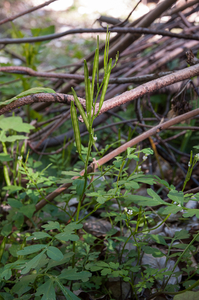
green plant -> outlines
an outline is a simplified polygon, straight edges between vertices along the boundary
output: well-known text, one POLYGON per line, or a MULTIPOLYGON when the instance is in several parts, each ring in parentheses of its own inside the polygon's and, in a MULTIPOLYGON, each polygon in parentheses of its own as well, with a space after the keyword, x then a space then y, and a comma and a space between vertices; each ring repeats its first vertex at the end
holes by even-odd
MULTIPOLYGON (((116 157, 110 165, 102 166, 91 172, 87 171, 92 158, 98 159, 102 154, 97 149, 95 143, 96 139, 92 125, 102 106, 104 99, 112 66, 112 59, 108 60, 108 38, 107 38, 104 57, 104 79, 101 85, 96 84, 97 92, 94 98, 96 76, 98 80, 99 42, 96 51, 93 66, 92 82, 89 79, 86 61, 84 65, 86 98, 86 114, 73 89, 74 103, 71 101, 71 117, 74 130, 76 148, 82 163, 75 166, 73 171, 67 171, 57 172, 56 176, 48 176, 47 170, 51 168, 51 165, 41 171, 37 170, 42 164, 27 156, 24 163, 21 156, 24 152, 17 151, 17 166, 8 168, 15 176, 14 186, 10 185, 11 177, 4 173, 6 184, 4 188, 8 194, 7 202, 11 208, 2 224, 1 232, 2 240, 0 251, 1 264, 0 273, 0 297, 7 299, 56 299, 57 295, 63 294, 66 299, 81 299, 75 295, 75 291, 81 288, 87 291, 93 290, 96 297, 106 293, 113 298, 115 292, 107 287, 111 279, 115 279, 118 284, 126 283, 132 297, 138 299, 141 292, 145 289, 152 290, 150 297, 160 294, 167 294, 172 295, 179 294, 181 274, 186 271, 187 279, 183 284, 185 288, 182 292, 187 292, 197 287, 199 283, 193 276, 199 272, 198 266, 194 270, 191 264, 191 259, 197 250, 194 243, 199 237, 198 233, 192 238, 187 230, 182 230, 169 237, 154 233, 154 231, 164 225, 171 215, 181 212, 181 218, 184 222, 190 217, 194 215, 199 218, 199 210, 187 208, 185 204, 190 200, 199 201, 199 194, 186 194, 177 191, 175 187, 164 180, 143 173, 140 168, 146 159, 154 152, 150 149, 127 148, 124 154, 116 157), (110 226, 106 228, 103 237, 87 232, 85 223, 99 208, 102 209, 101 216, 110 226), (56 188, 55 184, 63 181, 72 183, 66 194, 59 195, 54 202, 50 202, 35 214, 35 208, 39 200, 47 200, 46 196, 56 188), (157 183, 167 189, 169 202, 162 200, 159 194, 151 188, 147 189, 147 196, 138 195, 137 191, 143 183, 150 186, 157 183), (87 148, 83 146, 80 136, 78 120, 75 103, 89 132, 89 140, 87 148), (128 163, 131 159, 136 162, 134 171, 129 175, 128 171, 128 163), (75 211, 70 208, 69 201, 75 197, 78 205, 75 211), (96 101, 100 94, 99 109, 95 115, 96 101), (183 262, 185 266, 181 271, 178 266, 179 262, 183 262), (27 184, 22 188, 21 181, 22 176, 27 184), (26 231, 28 222, 34 229, 26 231), (80 166, 84 168, 84 172, 80 173, 80 166), (157 216, 159 223, 155 220, 157 216)), ((28 132, 32 128, 22 123, 20 118, 6 119, 9 124, 15 122, 19 127, 8 125, 0 120, 1 138, 4 154, 1 159, 9 163, 9 157, 5 142, 12 142, 25 137, 17 135, 6 136, 6 131, 11 130, 28 132)), ((189 180, 192 170, 198 159, 198 154, 190 160, 191 165, 185 183, 189 180)), ((25 91, 26 95, 35 91, 25 91)))

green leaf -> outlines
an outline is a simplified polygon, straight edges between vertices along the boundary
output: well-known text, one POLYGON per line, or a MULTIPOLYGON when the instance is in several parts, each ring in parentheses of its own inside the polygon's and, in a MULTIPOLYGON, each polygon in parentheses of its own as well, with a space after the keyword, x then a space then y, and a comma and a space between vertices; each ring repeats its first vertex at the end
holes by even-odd
POLYGON ((56 280, 56 281, 58 285, 62 291, 66 299, 67 300, 82 300, 79 298, 69 290, 65 287, 64 287, 60 281, 58 280, 56 280))
POLYGON ((66 253, 63 257, 63 259, 57 262, 57 261, 50 260, 46 269, 46 271, 56 266, 64 264, 70 260, 70 258, 75 254, 72 252, 68 252, 70 253, 66 253))
POLYGON ((83 226, 82 224, 78 224, 77 222, 73 222, 69 223, 66 227, 65 225, 64 231, 69 233, 70 232, 74 231, 75 230, 81 229, 83 226))
POLYGON ((37 245, 33 245, 26 247, 24 247, 24 249, 17 252, 18 255, 26 255, 31 254, 37 252, 38 252, 42 249, 46 247, 46 245, 44 244, 35 244, 37 245))
POLYGON ((131 181, 126 183, 125 182, 125 187, 127 190, 132 189, 139 189, 139 184, 137 182, 131 181))
POLYGON ((102 196, 101 196, 97 198, 96 201, 101 204, 104 204, 107 200, 108 199, 102 196))
POLYGON ((176 231, 175 234, 175 238, 178 239, 187 239, 191 236, 190 235, 187 230, 182 229, 181 231, 176 231))
MULTIPOLYGON (((183 250, 187 248, 188 244, 183 244, 185 243, 181 244, 180 243, 178 244, 173 244, 172 247, 174 248, 183 249, 183 250)), ((190 246, 189 247, 190 252, 191 251, 195 251, 197 249, 192 245, 190 246)))
POLYGON ((46 238, 52 238, 50 235, 45 232, 35 232, 34 231, 33 236, 26 237, 28 238, 26 240, 28 241, 34 239, 34 240, 46 238))
POLYGON ((74 230, 82 228, 83 225, 82 224, 78 224, 75 222, 71 222, 71 223, 67 225, 64 229, 64 232, 63 232, 59 234, 55 235, 55 239, 56 238, 60 240, 67 241, 77 241, 79 238, 79 236, 75 234, 73 234, 74 232, 74 230))
POLYGON ((29 138, 23 135, 16 135, 6 136, 4 133, 2 136, 1 134, 0 141, 3 142, 14 142, 14 141, 27 139, 29 138))
POLYGON ((8 236, 12 231, 12 223, 8 223, 10 224, 5 224, 2 229, 1 232, 2 235, 4 236, 8 236))
POLYGON ((78 235, 73 234, 66 232, 62 233, 60 233, 56 235, 55 234, 55 238, 61 241, 75 241, 79 240, 79 239, 78 235))
POLYGON ((185 218, 193 217, 195 214, 198 219, 199 217, 199 210, 197 209, 187 209, 185 213, 183 215, 184 219, 185 218))
MULTIPOLYGON (((147 193, 153 198, 153 203, 157 203, 152 205, 157 205, 164 204, 165 206, 166 202, 162 200, 156 192, 151 189, 147 189, 147 193)), ((151 200, 150 198, 150 202, 152 202, 151 200)), ((150 203, 149 205, 151 205, 150 203)))
POLYGON ((169 213, 175 214, 183 209, 181 208, 183 207, 180 207, 176 205, 172 205, 167 207, 162 211, 162 214, 166 215, 171 214, 169 213))
POLYGON ((10 193, 14 193, 18 191, 23 190, 23 187, 22 187, 12 185, 6 186, 1 189, 8 191, 10 193))
POLYGON ((59 279, 76 280, 80 280, 84 282, 88 281, 90 279, 88 278, 92 276, 92 274, 90 272, 86 271, 77 272, 77 269, 76 268, 72 269, 64 269, 60 275, 58 277, 59 279))
POLYGON ((56 300, 56 296, 54 286, 54 282, 52 278, 49 279, 43 284, 39 286, 35 295, 36 296, 41 296, 39 295, 43 294, 43 298, 42 296, 41 300, 56 300))
POLYGON ((143 246, 142 248, 144 252, 144 253, 151 254, 153 255, 151 256, 157 257, 161 257, 165 255, 165 254, 160 251, 159 249, 150 247, 148 246, 143 246))
POLYGON ((168 195, 168 197, 172 200, 176 202, 182 206, 184 202, 184 193, 181 191, 178 192, 177 190, 171 190, 168 195))
POLYGON ((12 243, 12 245, 13 246, 9 247, 9 251, 12 256, 14 257, 18 257, 17 252, 21 249, 21 245, 16 243, 12 243))
POLYGON ((46 229, 44 230, 51 230, 56 229, 60 230, 60 226, 58 222, 57 221, 53 222, 55 221, 48 221, 48 224, 40 226, 46 229))
POLYGON ((63 171, 62 173, 63 175, 72 176, 80 176, 80 172, 70 171, 63 171))
POLYGON ((23 206, 23 204, 18 200, 10 198, 8 198, 8 200, 7 200, 9 205, 14 208, 19 208, 23 206))
POLYGON ((23 266, 25 267, 21 272, 21 274, 25 274, 29 272, 31 268, 34 268, 35 269, 40 262, 43 261, 44 257, 44 252, 45 254, 46 249, 44 250, 39 254, 37 255, 23 266))
POLYGON ((12 98, 0 103, 0 107, 1 106, 7 105, 18 99, 32 94, 43 93, 55 93, 55 91, 50 88, 37 87, 33 87, 35 88, 32 88, 23 92, 12 98))
POLYGON ((101 275, 104 276, 111 274, 112 270, 108 268, 104 268, 101 272, 101 275))
MULTIPOLYGON (((169 205, 170 205, 169 203, 165 202, 157 195, 157 198, 152 199, 149 197, 142 196, 138 195, 132 195, 130 194, 125 196, 125 205, 127 206, 131 204, 132 204, 132 201, 140 206, 155 206, 160 204, 169 205)), ((147 191, 150 190, 149 188, 147 191)))
POLYGON ((117 262, 118 263, 110 262, 109 264, 112 269, 118 269, 119 267, 119 263, 117 262))
POLYGON ((4 270, 0 272, 0 279, 4 279, 3 278, 6 280, 9 280, 12 275, 12 271, 9 269, 4 269, 4 270))
POLYGON ((31 218, 33 215, 35 211, 35 204, 28 204, 30 205, 25 205, 22 207, 21 207, 19 211, 29 218, 31 218))
POLYGON ((142 174, 140 177, 138 173, 136 176, 136 178, 132 179, 137 182, 144 183, 151 185, 154 184, 155 181, 154 178, 153 178, 149 176, 145 176, 147 175, 143 176, 142 174))
POLYGON ((5 131, 11 129, 18 132, 24 132, 29 133, 30 131, 30 130, 34 129, 34 126, 31 125, 26 123, 23 123, 23 121, 21 117, 15 117, 17 116, 11 117, 6 117, 2 116, 4 117, 0 119, 0 128, 5 131))
POLYGON ((76 186, 76 191, 77 195, 81 196, 83 192, 84 189, 85 179, 77 179, 73 181, 73 185, 76 186))
POLYGON ((11 158, 9 154, 1 153, 0 154, 0 161, 2 162, 6 162, 14 160, 12 159, 14 158, 11 158))
POLYGON ((31 289, 31 285, 30 287, 29 284, 34 282, 37 276, 36 274, 31 274, 33 275, 27 275, 23 277, 20 278, 19 282, 18 282, 13 286, 12 291, 12 292, 17 294, 19 298, 22 294, 23 294, 27 292, 27 291, 31 289))
POLYGON ((57 248, 53 246, 49 246, 47 249, 47 253, 48 257, 56 261, 59 261, 63 259, 63 255, 61 251, 57 248))
POLYGON ((195 292, 191 291, 187 291, 185 292, 174 296, 173 300, 197 300, 199 299, 199 291, 195 292))
POLYGON ((93 272, 95 272, 101 270, 105 268, 111 268, 108 266, 110 265, 103 261, 98 261, 96 262, 86 264, 85 269, 90 270, 93 272))
POLYGON ((162 238, 164 237, 160 235, 150 234, 149 235, 156 243, 161 244, 167 246, 167 244, 164 238, 162 238))

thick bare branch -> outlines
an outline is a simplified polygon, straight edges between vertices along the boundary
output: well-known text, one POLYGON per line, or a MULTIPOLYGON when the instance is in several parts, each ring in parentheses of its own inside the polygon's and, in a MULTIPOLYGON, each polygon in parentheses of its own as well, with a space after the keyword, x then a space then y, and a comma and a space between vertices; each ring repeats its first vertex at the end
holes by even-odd
MULTIPOLYGON (((120 95, 105 101, 100 111, 100 115, 101 114, 115 107, 136 99, 145 95, 148 94, 152 93, 162 88, 177 82, 199 75, 199 64, 195 64, 197 65, 192 66, 162 77, 158 79, 153 80, 139 86, 132 90, 125 92, 124 93, 120 95)), ((97 103, 95 112, 96 114, 99 108, 99 104, 98 105, 97 103)))

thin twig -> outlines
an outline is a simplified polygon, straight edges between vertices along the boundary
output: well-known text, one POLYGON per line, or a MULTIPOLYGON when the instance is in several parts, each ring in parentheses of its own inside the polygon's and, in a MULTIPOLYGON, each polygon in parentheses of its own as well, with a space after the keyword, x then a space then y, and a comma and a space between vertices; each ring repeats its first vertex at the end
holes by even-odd
MULTIPOLYGON (((77 29, 73 29, 59 33, 47 35, 36 37, 23 38, 13 39, 8 38, 0 39, 0 44, 6 45, 11 44, 32 43, 46 41, 60 38, 64 36, 75 34, 90 33, 106 33, 108 29, 100 28, 79 28, 77 29)), ((199 41, 199 35, 195 34, 191 34, 175 33, 163 30, 155 30, 147 28, 139 27, 134 28, 128 27, 129 28, 125 27, 121 28, 119 27, 109 28, 109 32, 114 33, 114 32, 118 33, 133 34, 149 34, 166 36, 174 38, 182 39, 195 40, 199 41)))
POLYGON ((45 6, 46 6, 55 1, 58 1, 56 0, 51 0, 49 1, 48 1, 42 4, 27 10, 23 11, 23 12, 18 14, 4 19, 0 21, 0 25, 1 25, 14 20, 22 16, 37 10, 45 6))

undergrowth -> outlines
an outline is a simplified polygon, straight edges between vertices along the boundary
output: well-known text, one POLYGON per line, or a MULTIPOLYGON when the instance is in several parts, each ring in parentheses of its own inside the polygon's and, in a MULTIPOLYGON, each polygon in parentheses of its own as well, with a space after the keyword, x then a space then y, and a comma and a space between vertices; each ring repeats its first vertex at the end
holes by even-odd
MULTIPOLYGON (((191 235, 186 228, 175 232, 171 238, 157 231, 174 215, 180 212, 182 224, 194 216, 199 219, 199 211, 185 206, 190 200, 199 202, 199 194, 187 194, 177 191, 175 186, 155 176, 147 175, 142 172, 141 166, 153 153, 152 149, 127 148, 125 152, 106 165, 98 166, 97 162, 105 154, 97 149, 97 139, 92 125, 103 104, 112 68, 112 59, 108 59, 109 38, 107 36, 104 58, 104 79, 101 86, 98 82, 99 42, 96 51, 93 66, 92 79, 90 83, 86 60, 84 66, 86 101, 86 113, 80 103, 74 90, 72 90, 75 102, 71 102, 71 116, 77 152, 79 159, 71 170, 67 170, 66 155, 62 153, 51 157, 52 163, 41 170, 42 163, 34 160, 32 156, 25 153, 25 146, 19 147, 19 140, 23 140, 27 137, 17 132, 28 132, 35 127, 22 122, 21 117, 1 117, 0 122, 1 131, 0 136, 3 152, 0 156, 4 174, 5 185, 2 189, 3 205, 8 205, 8 210, 2 214, 0 257, 0 299, 58 299, 63 296, 67 299, 81 299, 81 291, 88 292, 96 299, 106 294, 111 299, 115 299, 114 288, 120 286, 121 299, 138 299, 148 291, 148 300, 162 294, 175 296, 194 290, 199 283, 196 279, 199 273, 199 266, 193 266, 192 259, 197 252, 196 243, 199 239, 199 233, 191 235), (88 146, 82 145, 76 108, 77 107, 89 133, 88 146), (51 201, 45 198, 62 183, 69 183, 68 189, 51 201), (158 184, 167 191, 168 201, 163 200, 153 187, 158 184), (147 196, 138 195, 138 191, 144 183, 147 187, 147 196), (37 205, 43 199, 48 203, 35 213, 37 205), (131 160, 135 161, 134 171, 129 173, 128 165, 131 160), (100 227, 98 235, 95 230, 102 221, 104 233, 100 227), (94 114, 98 97, 100 98, 98 111, 94 114)), ((191 156, 188 172, 183 189, 190 178, 194 166, 198 161, 198 155, 191 156)), ((37 89, 25 91, 25 95, 38 92, 37 89)), ((19 94, 15 99, 11 99, 7 103, 23 96, 19 94)))

